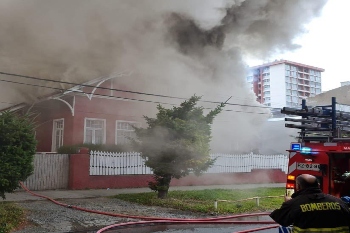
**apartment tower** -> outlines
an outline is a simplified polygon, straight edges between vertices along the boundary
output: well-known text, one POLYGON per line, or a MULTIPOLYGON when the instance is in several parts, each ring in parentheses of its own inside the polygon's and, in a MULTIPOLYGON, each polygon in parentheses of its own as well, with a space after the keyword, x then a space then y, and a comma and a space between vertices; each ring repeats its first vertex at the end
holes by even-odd
POLYGON ((324 72, 324 69, 291 61, 283 60, 276 60, 276 61, 257 66, 251 67, 247 80, 251 88, 257 96, 257 101, 267 106, 271 106, 273 108, 292 107, 296 107, 300 106, 302 98, 303 99, 309 98, 321 93, 321 72, 324 72))

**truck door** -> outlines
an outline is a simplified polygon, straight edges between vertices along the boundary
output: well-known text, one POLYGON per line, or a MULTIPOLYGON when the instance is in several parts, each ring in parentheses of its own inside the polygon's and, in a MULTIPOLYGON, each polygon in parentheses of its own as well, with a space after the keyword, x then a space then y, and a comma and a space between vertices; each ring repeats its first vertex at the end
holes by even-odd
MULTIPOLYGON (((328 193, 335 196, 339 197, 344 196, 350 196, 350 153, 336 152, 329 152, 331 153, 327 153, 329 157, 329 172, 328 181, 327 183, 329 184, 328 189, 328 193)), ((326 193, 326 190, 322 190, 325 191, 326 193)))

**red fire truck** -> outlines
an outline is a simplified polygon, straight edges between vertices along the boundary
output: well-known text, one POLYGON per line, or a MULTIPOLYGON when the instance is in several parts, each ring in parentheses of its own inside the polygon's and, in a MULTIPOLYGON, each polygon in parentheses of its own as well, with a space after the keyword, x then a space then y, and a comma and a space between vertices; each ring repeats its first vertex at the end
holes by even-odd
POLYGON ((295 179, 299 174, 307 173, 316 176, 319 180, 322 191, 339 197, 345 194, 350 197, 350 179, 346 179, 350 173, 350 113, 336 110, 340 106, 336 102, 336 98, 332 97, 331 105, 310 107, 306 105, 306 100, 302 101, 301 109, 284 107, 280 112, 287 115, 285 119, 287 128, 295 128, 300 129, 296 142, 292 142, 289 150, 289 155, 288 172, 286 186, 286 194, 290 196, 295 192, 295 179))

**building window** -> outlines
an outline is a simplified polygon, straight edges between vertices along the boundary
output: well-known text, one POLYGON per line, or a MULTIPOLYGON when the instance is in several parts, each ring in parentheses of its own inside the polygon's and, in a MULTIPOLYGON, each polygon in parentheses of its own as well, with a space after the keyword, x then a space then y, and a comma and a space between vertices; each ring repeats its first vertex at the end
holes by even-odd
POLYGON ((57 152, 57 149, 63 146, 64 127, 64 119, 56 119, 54 120, 53 121, 52 141, 52 146, 51 151, 53 152, 57 152))
POLYGON ((89 118, 85 118, 84 135, 84 143, 91 144, 103 144, 105 143, 106 133, 106 121, 103 119, 97 119, 89 118))
POLYGON ((139 122, 125 121, 116 121, 116 131, 115 144, 118 145, 125 144, 129 142, 129 138, 134 138, 135 136, 135 131, 133 127, 140 127, 140 123, 139 122))

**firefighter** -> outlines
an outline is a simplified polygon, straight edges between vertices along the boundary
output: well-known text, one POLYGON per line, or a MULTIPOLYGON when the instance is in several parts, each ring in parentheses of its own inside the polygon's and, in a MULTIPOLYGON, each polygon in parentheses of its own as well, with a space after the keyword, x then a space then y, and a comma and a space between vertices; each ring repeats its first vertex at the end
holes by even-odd
POLYGON ((286 196, 285 201, 279 209, 273 211, 270 215, 271 218, 279 224, 286 227, 292 225, 293 225, 293 232, 301 232, 305 233, 310 232, 336 232, 341 233, 349 232, 350 220, 350 213, 349 209, 344 202, 340 199, 330 195, 322 193, 318 181, 316 177, 308 174, 302 174, 296 178, 296 191, 291 198, 286 196))

